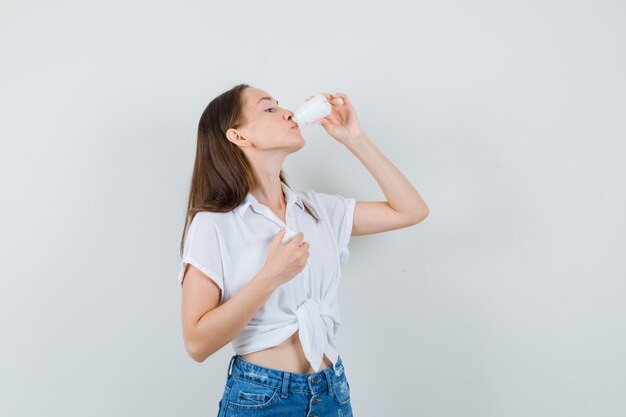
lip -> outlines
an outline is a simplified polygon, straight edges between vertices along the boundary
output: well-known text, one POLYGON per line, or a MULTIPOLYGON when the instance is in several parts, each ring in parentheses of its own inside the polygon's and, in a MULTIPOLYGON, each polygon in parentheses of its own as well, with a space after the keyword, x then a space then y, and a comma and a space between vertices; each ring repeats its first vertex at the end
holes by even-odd
POLYGON ((296 125, 291 128, 292 129, 299 129, 299 127, 300 126, 296 125))

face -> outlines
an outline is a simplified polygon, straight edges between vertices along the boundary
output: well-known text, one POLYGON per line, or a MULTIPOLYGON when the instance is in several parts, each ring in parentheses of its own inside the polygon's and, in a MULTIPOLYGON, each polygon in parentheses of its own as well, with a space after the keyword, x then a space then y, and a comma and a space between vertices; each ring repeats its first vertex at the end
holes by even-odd
POLYGON ((294 152, 302 148, 305 142, 299 128, 292 128, 297 125, 293 119, 293 112, 278 105, 278 101, 268 93, 263 90, 250 87, 243 91, 244 104, 245 124, 237 129, 229 129, 226 133, 228 139, 239 146, 244 152, 249 153, 261 151, 276 150, 286 154, 294 152))

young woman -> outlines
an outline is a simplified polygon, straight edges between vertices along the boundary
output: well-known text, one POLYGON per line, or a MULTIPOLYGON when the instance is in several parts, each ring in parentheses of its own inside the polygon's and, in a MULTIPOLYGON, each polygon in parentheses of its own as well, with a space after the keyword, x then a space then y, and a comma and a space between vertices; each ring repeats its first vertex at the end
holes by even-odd
POLYGON ((294 113, 279 106, 278 101, 265 91, 242 83, 214 98, 204 111, 199 122, 196 155, 181 246, 182 263, 178 279, 182 288, 182 325, 186 350, 194 360, 201 362, 230 342, 235 352, 229 364, 223 394, 218 404, 218 415, 283 416, 352 416, 349 384, 334 336, 341 323, 337 294, 341 264, 348 261, 348 243, 351 236, 373 234, 415 225, 428 215, 427 205, 404 175, 380 152, 362 130, 351 102, 344 93, 324 94, 331 104, 332 113, 318 122, 332 138, 350 150, 373 175, 388 201, 363 202, 351 197, 308 190, 294 191, 287 183, 282 168, 284 158, 304 147, 305 140, 293 119, 294 113))

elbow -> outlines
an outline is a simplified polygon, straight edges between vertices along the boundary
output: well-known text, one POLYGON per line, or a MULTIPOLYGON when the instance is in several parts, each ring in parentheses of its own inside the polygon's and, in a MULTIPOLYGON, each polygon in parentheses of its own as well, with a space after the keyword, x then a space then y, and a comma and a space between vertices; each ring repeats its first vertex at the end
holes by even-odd
POLYGON ((417 224, 424 220, 429 215, 429 211, 428 206, 424 205, 424 206, 419 208, 415 210, 412 222, 413 225, 417 224))
POLYGON ((185 346, 186 351, 189 356, 195 361, 199 363, 200 363, 204 362, 209 355, 207 355, 203 352, 190 343, 186 343, 185 346))
POLYGON ((197 332, 195 328, 188 328, 183 333, 184 346, 187 353, 194 361, 201 363, 205 361, 210 356, 217 351, 214 338, 208 339, 197 332))
POLYGON ((201 353, 195 352, 188 352, 189 356, 195 361, 199 363, 201 363, 205 361, 208 356, 200 354, 201 353))

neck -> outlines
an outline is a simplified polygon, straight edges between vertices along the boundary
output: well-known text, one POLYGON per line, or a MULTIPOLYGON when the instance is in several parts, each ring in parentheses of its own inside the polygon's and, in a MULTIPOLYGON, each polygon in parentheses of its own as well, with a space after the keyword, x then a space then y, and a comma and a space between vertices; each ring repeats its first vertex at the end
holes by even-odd
POLYGON ((251 193, 257 200, 258 202, 271 208, 280 209, 284 209, 286 205, 286 198, 282 189, 280 178, 277 176, 271 178, 261 179, 258 185, 251 193))

